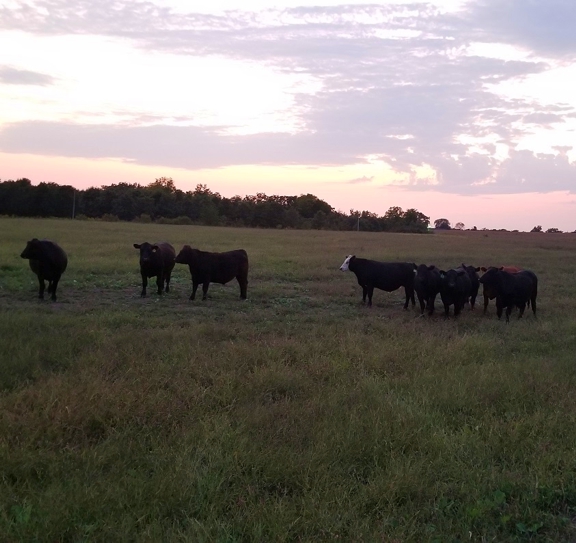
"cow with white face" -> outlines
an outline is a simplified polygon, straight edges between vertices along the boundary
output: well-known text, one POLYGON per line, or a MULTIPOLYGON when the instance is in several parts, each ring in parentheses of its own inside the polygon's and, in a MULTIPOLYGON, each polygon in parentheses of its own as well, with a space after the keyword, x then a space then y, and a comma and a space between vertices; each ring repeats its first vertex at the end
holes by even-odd
POLYGON ((340 271, 348 271, 349 269, 349 264, 351 259, 355 257, 352 255, 348 255, 345 259, 343 263, 340 268, 340 271))
POLYGON ((413 306, 415 305, 414 290, 414 279, 416 266, 414 263, 400 262, 380 262, 356 257, 355 255, 348 255, 340 267, 340 271, 352 271, 356 276, 359 284, 363 290, 363 304, 368 296, 368 307, 371 307, 374 288, 377 288, 389 292, 393 291, 401 287, 405 288, 406 299, 405 300, 404 309, 407 309, 410 299, 413 306))

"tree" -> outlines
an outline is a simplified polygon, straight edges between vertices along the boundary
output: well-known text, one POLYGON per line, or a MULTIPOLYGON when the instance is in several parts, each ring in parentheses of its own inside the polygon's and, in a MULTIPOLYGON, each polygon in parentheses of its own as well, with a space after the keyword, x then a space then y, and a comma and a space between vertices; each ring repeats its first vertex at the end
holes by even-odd
POLYGON ((456 229, 460 230, 464 230, 465 228, 465 227, 464 223, 461 222, 457 222, 454 227, 456 229))
POLYGON ((543 230, 541 225, 536 225, 538 226, 534 226, 532 230, 529 232, 542 232, 543 230))
POLYGON ((447 219, 443 218, 439 218, 434 221, 434 227, 437 229, 441 229, 450 230, 451 228, 450 221, 447 219))
POLYGON ((562 231, 557 228, 554 228, 554 227, 546 230, 546 233, 562 233, 562 231))
POLYGON ((167 189, 171 192, 175 192, 177 190, 175 186, 174 182, 172 178, 162 177, 161 178, 157 178, 154 182, 149 185, 149 187, 158 187, 167 189))

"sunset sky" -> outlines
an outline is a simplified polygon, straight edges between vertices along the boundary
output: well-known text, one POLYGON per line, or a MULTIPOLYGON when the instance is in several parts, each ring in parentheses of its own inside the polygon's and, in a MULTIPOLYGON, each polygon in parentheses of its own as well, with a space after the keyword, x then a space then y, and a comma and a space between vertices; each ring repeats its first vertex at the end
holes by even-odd
POLYGON ((0 5, 0 180, 28 177, 34 182, 54 182, 83 188, 123 182, 147 184, 160 177, 172 177, 180 190, 191 190, 200 182, 225 196, 263 193, 293 195, 311 192, 341 210, 360 209, 382 214, 391 206, 414 207, 434 219, 441 217, 470 226, 527 230, 538 224, 570 231, 576 230, 576 0, 456 0, 367 2, 328 0, 209 0, 129 0, 4 0, 0 5))

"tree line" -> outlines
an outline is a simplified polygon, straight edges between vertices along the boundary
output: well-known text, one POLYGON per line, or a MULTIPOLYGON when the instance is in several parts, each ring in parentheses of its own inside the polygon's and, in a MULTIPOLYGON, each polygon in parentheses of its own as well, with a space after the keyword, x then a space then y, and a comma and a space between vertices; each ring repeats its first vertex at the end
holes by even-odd
POLYGON ((367 211, 350 210, 348 214, 336 210, 326 202, 311 194, 296 196, 267 195, 263 193, 243 197, 235 196, 228 198, 210 190, 206 185, 198 184, 193 191, 183 191, 176 188, 172 179, 162 177, 147 185, 122 183, 79 190, 71 186, 43 182, 35 185, 27 178, 0 181, 0 215, 31 217, 74 217, 78 219, 92 219, 225 226, 272 228, 379 231, 424 233, 428 231, 430 218, 415 209, 404 210, 399 207, 391 207, 383 216, 367 211))

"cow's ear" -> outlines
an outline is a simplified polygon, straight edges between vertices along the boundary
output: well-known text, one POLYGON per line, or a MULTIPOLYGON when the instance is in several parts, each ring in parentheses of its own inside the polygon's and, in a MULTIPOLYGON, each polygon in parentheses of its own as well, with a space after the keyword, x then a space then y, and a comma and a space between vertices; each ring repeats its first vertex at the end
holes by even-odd
POLYGON ((412 263, 413 268, 416 272, 417 268, 417 265, 414 263, 412 263))
POLYGON ((430 271, 431 271, 437 266, 433 265, 430 265, 426 268, 430 271))
POLYGON ((486 271, 485 270, 479 267, 475 267, 475 271, 478 272, 482 270, 482 271, 486 271))
POLYGON ((480 270, 484 272, 488 271, 487 270, 487 268, 483 266, 484 267, 480 267, 480 270))
POLYGON ((139 244, 135 244, 137 243, 133 244, 134 248, 139 249, 140 249, 141 245, 139 244))
POLYGON ((500 271, 501 271, 505 268, 502 266, 498 268, 499 270, 500 271))
POLYGON ((462 269, 466 269, 466 265, 463 263, 461 263, 461 267, 462 269))

